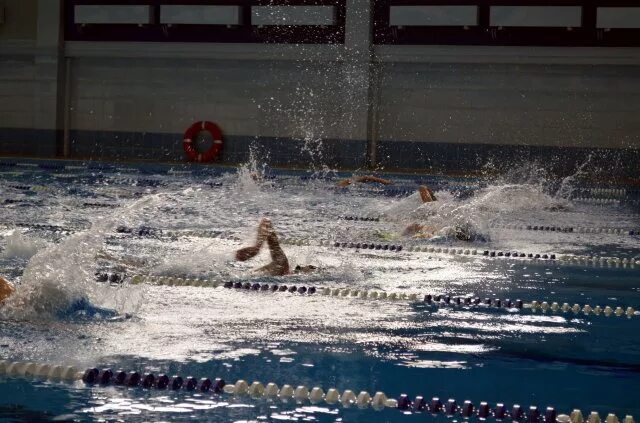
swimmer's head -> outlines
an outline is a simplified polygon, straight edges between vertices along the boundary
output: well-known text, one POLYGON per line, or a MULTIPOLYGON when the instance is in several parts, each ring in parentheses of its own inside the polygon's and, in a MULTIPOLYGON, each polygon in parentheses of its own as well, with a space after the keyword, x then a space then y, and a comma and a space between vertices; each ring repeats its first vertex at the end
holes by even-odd
POLYGON ((316 266, 310 265, 303 266, 297 265, 294 270, 295 275, 296 274, 305 274, 314 272, 317 268, 316 266))

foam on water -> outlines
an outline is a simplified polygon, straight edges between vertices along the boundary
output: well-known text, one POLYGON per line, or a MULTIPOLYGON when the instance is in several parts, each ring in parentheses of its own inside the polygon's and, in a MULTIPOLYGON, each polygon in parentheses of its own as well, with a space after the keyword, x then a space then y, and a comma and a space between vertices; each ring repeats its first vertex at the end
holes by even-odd
MULTIPOLYGON (((270 181, 263 179, 265 168, 254 161, 242 166, 237 174, 224 176, 224 188, 218 191, 196 189, 175 199, 176 208, 189 203, 199 210, 209 204, 216 203, 216 214, 210 217, 209 227, 235 225, 238 242, 223 246, 218 242, 207 242, 175 256, 165 258, 162 264, 154 269, 154 273, 165 275, 195 274, 203 276, 246 278, 248 271, 268 262, 268 253, 264 252, 251 263, 235 263, 232 252, 239 247, 254 244, 257 223, 262 216, 270 216, 280 236, 300 236, 312 239, 363 240, 375 236, 376 228, 370 227, 354 228, 346 223, 335 222, 328 226, 313 222, 324 209, 330 214, 351 214, 356 210, 361 214, 385 216, 392 226, 391 237, 398 240, 406 225, 416 222, 434 227, 435 240, 454 239, 457 227, 469 228, 476 241, 489 239, 489 222, 504 216, 530 216, 534 219, 535 213, 570 208, 570 202, 547 193, 544 181, 534 175, 518 183, 502 180, 479 191, 471 198, 461 199, 447 190, 436 191, 437 202, 423 204, 417 192, 405 198, 346 196, 326 190, 326 182, 318 181, 303 188, 278 188, 270 181), (297 224, 307 222, 301 226, 288 225, 293 220, 297 224)), ((337 257, 332 254, 320 254, 299 248, 287 248, 290 264, 316 264, 331 274, 331 279, 346 280, 350 278, 362 279, 361 271, 353 271, 358 257, 337 257)), ((358 186, 348 188, 357 193, 358 186)), ((190 227, 188 222, 183 222, 185 229, 190 227)))
POLYGON ((94 276, 96 257, 103 246, 106 236, 114 231, 116 225, 138 218, 137 214, 145 208, 153 206, 160 202, 161 197, 153 195, 134 202, 125 207, 119 215, 103 217, 95 220, 89 229, 71 236, 59 244, 55 244, 35 252, 25 268, 15 294, 8 299, 0 311, 7 316, 23 318, 47 318, 58 313, 63 312, 76 302, 86 300, 99 307, 109 307, 120 313, 136 310, 139 305, 140 295, 140 288, 114 288, 96 284, 94 276))
POLYGON ((5 237, 6 241, 6 245, 2 255, 5 258, 17 258, 28 259, 35 255, 37 251, 41 249, 46 245, 42 240, 34 239, 28 236, 24 235, 18 230, 13 230, 5 237))
POLYGON ((432 228, 436 237, 453 238, 456 232, 456 228, 466 228, 480 240, 489 238, 489 223, 493 220, 508 217, 517 216, 523 218, 529 216, 534 220, 536 213, 570 208, 570 202, 564 199, 555 197, 545 192, 542 186, 535 184, 502 184, 489 186, 480 190, 471 198, 460 199, 447 191, 435 191, 437 201, 423 204, 418 193, 414 193, 407 197, 399 200, 391 200, 385 199, 384 203, 368 208, 369 214, 382 214, 388 220, 398 223, 397 231, 402 233, 402 227, 415 223, 426 225, 432 228))

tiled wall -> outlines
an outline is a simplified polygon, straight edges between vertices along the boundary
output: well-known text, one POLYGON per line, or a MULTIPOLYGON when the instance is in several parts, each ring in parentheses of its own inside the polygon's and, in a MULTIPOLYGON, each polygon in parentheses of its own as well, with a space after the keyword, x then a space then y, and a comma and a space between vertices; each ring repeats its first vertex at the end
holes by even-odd
POLYGON ((305 143, 308 150, 315 150, 321 142, 323 152, 332 162, 350 166, 362 166, 367 142, 353 138, 350 123, 354 106, 351 102, 350 87, 343 83, 343 64, 336 62, 315 63, 290 61, 237 61, 145 59, 116 59, 85 58, 73 60, 72 68, 71 103, 71 153, 78 156, 183 160, 182 134, 194 122, 205 120, 216 122, 222 129, 225 137, 224 159, 231 162, 245 161, 252 142, 275 162, 303 164, 305 143))
MULTIPOLYGON (((355 69, 341 61, 247 60, 75 57, 71 61, 70 110, 70 154, 76 158, 183 161, 182 134, 195 121, 210 120, 219 123, 226 137, 222 160, 233 164, 246 161, 251 147, 272 164, 300 166, 326 164, 333 167, 359 168, 366 165, 367 139, 354 129, 360 123, 354 112, 364 106, 355 96, 362 89, 355 69)), ((637 164, 640 141, 640 77, 639 66, 509 64, 407 63, 388 61, 382 65, 375 132, 378 163, 388 169, 474 170, 488 163, 510 163, 519 158, 554 164, 557 168, 571 168, 577 162, 583 162, 594 147, 604 167, 616 162, 615 171, 627 175, 640 173, 637 164)), ((0 153, 45 156, 55 154, 56 130, 34 130, 36 98, 47 95, 38 91, 33 60, 26 56, 0 58, 0 153)))
POLYGON ((311 164, 355 168, 365 166, 369 142, 376 142, 376 163, 387 168, 473 170, 489 162, 510 163, 519 158, 548 162, 568 168, 594 151, 604 167, 626 174, 640 173, 637 163, 640 147, 640 56, 638 48, 606 48, 396 45, 372 45, 370 2, 350 0, 347 7, 344 44, 297 45, 293 44, 158 43, 61 42, 61 0, 24 0, 7 2, 7 22, 0 27, 0 154, 50 156, 63 154, 63 130, 68 122, 69 156, 86 158, 183 161, 182 134, 195 121, 210 120, 219 124, 226 138, 222 159, 233 164, 247 160, 251 148, 272 164, 303 166, 311 164), (69 85, 64 84, 69 69, 69 85))
POLYGON ((29 39, 32 40, 36 38, 37 28, 38 0, 5 0, 0 2, 0 6, 4 6, 4 23, 0 23, 0 40, 15 40, 13 39, 25 40, 29 39))
POLYGON ((42 146, 34 126, 36 85, 35 80, 35 66, 33 57, 27 56, 13 56, 0 56, 0 152, 8 154, 44 155, 45 151, 41 149, 42 146))
POLYGON ((78 130, 127 131, 167 133, 182 133, 194 122, 204 120, 216 121, 227 135, 306 138, 341 138, 350 136, 349 117, 351 110, 349 86, 342 83, 342 64, 335 62, 316 63, 288 61, 234 61, 154 59, 87 59, 74 60, 73 65, 71 93, 72 102, 71 127, 78 130))
POLYGON ((384 69, 380 107, 380 139, 388 141, 424 141, 444 143, 617 148, 640 147, 640 66, 508 64, 386 63, 384 69))
POLYGON ((31 128, 33 124, 34 97, 36 88, 35 79, 35 67, 33 57, 25 56, 0 56, 0 127, 7 128, 31 128))

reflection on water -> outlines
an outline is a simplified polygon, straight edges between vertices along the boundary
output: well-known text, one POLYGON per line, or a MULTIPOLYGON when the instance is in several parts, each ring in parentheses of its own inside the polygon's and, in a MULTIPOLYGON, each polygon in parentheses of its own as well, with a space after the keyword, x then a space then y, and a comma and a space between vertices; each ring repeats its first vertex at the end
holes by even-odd
MULTIPOLYGON (((611 220, 608 209, 575 205, 568 200, 570 181, 564 181, 560 190, 535 172, 499 179, 467 196, 459 196, 446 179, 430 181, 439 202, 421 205, 416 194, 394 198, 369 185, 335 189, 335 181, 321 179, 302 182, 294 177, 267 178, 264 167, 254 163, 235 174, 194 176, 74 172, 71 178, 25 172, 0 181, 2 196, 31 201, 29 208, 16 201, 5 207, 0 272, 17 281, 21 294, 5 309, 0 330, 0 356, 4 358, 107 367, 234 380, 241 379, 331 388, 417 394, 465 399, 554 405, 559 408, 588 407, 639 414, 632 393, 640 390, 640 352, 636 344, 637 320, 469 309, 435 309, 421 304, 191 287, 139 286, 95 282, 96 271, 129 275, 136 273, 226 281, 259 282, 503 298, 639 306, 638 275, 630 270, 569 267, 473 257, 453 258, 444 255, 284 245, 290 264, 313 264, 321 268, 317 274, 268 279, 250 272, 270 260, 267 251, 246 264, 233 261, 233 251, 254 241, 258 219, 269 215, 281 237, 366 242, 407 242, 400 234, 409 223, 420 222, 437 227, 438 239, 416 241, 450 247, 549 253, 638 256, 638 238, 619 235, 521 231, 489 228, 492 221, 558 226, 639 227, 640 219, 628 213, 611 220), (95 305, 118 310, 120 320, 51 317, 51 310, 63 308, 76 298, 88 298, 95 305), (448 227, 468 224, 483 238, 470 244, 446 237, 448 227), (50 189, 38 192, 37 199, 11 187, 13 177, 30 184, 36 179, 50 189), (166 235, 166 231, 219 231, 225 238, 166 235), (381 221, 346 221, 339 216, 384 216, 381 221), (66 230, 26 226, 16 228, 15 223, 52 225, 66 230), (118 225, 134 229, 129 233, 117 233, 118 225), (595 384, 607 389, 584 390, 595 384)), ((213 421, 408 421, 425 417, 305 404, 287 404, 223 397, 100 388, 92 389, 0 381, 0 392, 7 403, 79 418, 134 421, 199 419, 213 421)), ((416 187, 416 181, 398 179, 399 186, 416 187)))

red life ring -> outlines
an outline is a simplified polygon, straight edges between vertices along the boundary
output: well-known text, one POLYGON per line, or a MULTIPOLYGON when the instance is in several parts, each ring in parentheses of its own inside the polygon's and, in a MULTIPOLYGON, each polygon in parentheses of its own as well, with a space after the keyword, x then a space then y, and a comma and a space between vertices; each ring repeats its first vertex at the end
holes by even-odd
POLYGON ((188 128, 184 135, 183 143, 183 147, 189 161, 202 162, 210 162, 218 158, 222 150, 223 145, 222 132, 216 124, 208 121, 203 121, 201 122, 197 122, 188 128), (213 136, 213 143, 210 149, 203 153, 198 152, 194 145, 195 138, 201 131, 207 131, 213 136))

